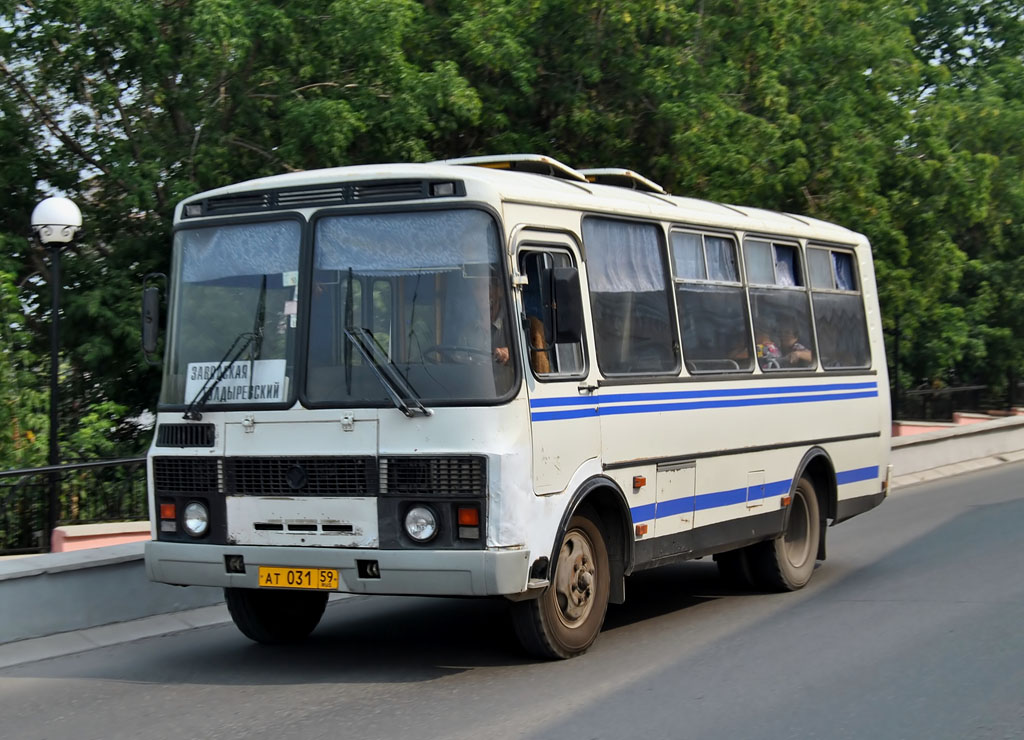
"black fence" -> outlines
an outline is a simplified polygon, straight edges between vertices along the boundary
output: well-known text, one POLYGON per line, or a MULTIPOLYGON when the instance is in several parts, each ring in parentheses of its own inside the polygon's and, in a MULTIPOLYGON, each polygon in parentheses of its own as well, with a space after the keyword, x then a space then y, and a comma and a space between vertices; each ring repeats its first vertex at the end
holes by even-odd
POLYGON ((0 555, 23 554, 46 552, 50 549, 51 523, 59 525, 141 520, 148 519, 145 457, 64 464, 58 466, 0 472, 0 555), (57 485, 57 511, 50 514, 51 485, 57 485))
POLYGON ((1019 399, 1024 401, 1024 383, 1020 383, 1012 394, 1004 388, 997 392, 985 385, 967 385, 936 388, 927 387, 893 393, 893 419, 905 421, 952 421, 954 412, 992 413, 1005 411, 1019 399))

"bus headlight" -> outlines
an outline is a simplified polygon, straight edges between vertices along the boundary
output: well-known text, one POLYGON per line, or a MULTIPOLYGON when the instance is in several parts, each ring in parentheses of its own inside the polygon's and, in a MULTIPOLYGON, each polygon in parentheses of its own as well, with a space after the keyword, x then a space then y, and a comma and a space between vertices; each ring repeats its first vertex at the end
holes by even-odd
POLYGON ((183 524, 184 528, 188 534, 194 537, 202 537, 207 533, 209 526, 209 513, 207 508, 203 503, 196 501, 192 501, 184 507, 183 516, 183 524))
POLYGON ((419 505, 411 508, 406 515, 404 524, 406 532, 412 539, 418 542, 426 542, 432 539, 438 532, 437 518, 433 510, 427 506, 419 505))

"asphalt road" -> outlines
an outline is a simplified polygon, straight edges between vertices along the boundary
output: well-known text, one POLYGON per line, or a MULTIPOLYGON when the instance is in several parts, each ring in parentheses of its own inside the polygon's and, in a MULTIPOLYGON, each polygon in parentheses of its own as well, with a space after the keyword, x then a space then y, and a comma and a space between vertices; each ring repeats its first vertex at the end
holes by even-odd
POLYGON ((1024 463, 900 490, 877 509, 829 531, 829 558, 802 592, 791 594, 745 594, 723 588, 709 559, 639 574, 627 583, 627 604, 610 608, 605 630, 590 653, 568 662, 536 663, 523 657, 514 641, 505 605, 498 601, 371 598, 334 603, 311 640, 296 650, 252 645, 229 625, 193 630, 0 670, 0 739, 9 740, 192 738, 360 738, 679 738, 745 740, 759 738, 951 738, 1024 738, 1024 463))

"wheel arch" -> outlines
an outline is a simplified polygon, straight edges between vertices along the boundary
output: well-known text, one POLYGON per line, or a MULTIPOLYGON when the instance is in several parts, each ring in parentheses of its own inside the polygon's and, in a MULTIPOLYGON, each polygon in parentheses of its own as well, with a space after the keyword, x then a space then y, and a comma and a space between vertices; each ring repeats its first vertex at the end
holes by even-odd
POLYGON ((551 579, 551 564, 557 561, 557 550, 571 518, 580 511, 589 510, 595 514, 606 540, 610 571, 610 603, 624 603, 624 578, 631 572, 634 560, 634 540, 631 534, 632 517, 623 491, 613 480, 603 475, 596 475, 586 480, 575 492, 564 510, 549 557, 544 565, 544 577, 551 579))
POLYGON ((838 497, 838 489, 834 464, 827 452, 820 447, 813 447, 805 453, 798 466, 791 485, 790 495, 794 493, 799 480, 803 477, 809 478, 814 487, 819 510, 820 532, 817 559, 823 561, 826 557, 826 527, 827 521, 836 517, 838 497))

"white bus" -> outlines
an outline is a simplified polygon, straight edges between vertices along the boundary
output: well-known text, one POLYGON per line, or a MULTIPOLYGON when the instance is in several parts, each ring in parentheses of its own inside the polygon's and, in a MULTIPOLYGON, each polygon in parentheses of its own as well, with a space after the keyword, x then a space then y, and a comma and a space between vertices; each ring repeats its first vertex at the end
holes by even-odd
POLYGON ((348 167, 275 176, 225 187, 186 199, 176 211, 163 382, 148 471, 152 537, 145 550, 149 578, 171 584, 223 587, 232 618, 245 635, 262 643, 304 639, 320 621, 329 593, 500 596, 510 600, 518 636, 529 652, 566 659, 586 650, 599 635, 608 603, 624 602, 628 575, 660 564, 713 555, 724 578, 757 590, 795 590, 805 585, 825 551, 825 528, 875 507, 888 493, 890 420, 887 374, 870 248, 863 235, 807 217, 675 197, 630 170, 574 170, 544 156, 512 155, 430 163, 348 167))

